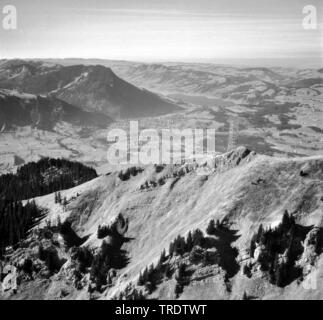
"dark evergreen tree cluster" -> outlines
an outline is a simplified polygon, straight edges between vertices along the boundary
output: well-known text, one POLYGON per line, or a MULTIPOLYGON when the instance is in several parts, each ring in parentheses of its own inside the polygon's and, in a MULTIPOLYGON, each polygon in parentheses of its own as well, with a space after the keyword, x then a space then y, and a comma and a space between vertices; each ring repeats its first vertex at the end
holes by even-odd
MULTIPOLYGON (((262 270, 268 272, 270 278, 270 282, 278 286, 283 287, 289 283, 293 279, 297 277, 300 271, 295 265, 295 261, 299 258, 303 250, 301 243, 304 239, 305 235, 302 234, 301 227, 296 225, 294 217, 285 211, 281 223, 276 228, 265 230, 262 225, 260 225, 257 233, 252 237, 250 245, 250 254, 253 258, 256 246, 259 245, 263 248, 262 253, 258 258, 258 263, 259 261, 262 270), (284 254, 284 260, 278 257, 284 254)), ((247 266, 245 271, 248 273, 247 269, 251 266, 247 266)))
POLYGON ((138 285, 141 286, 145 285, 149 292, 151 292, 155 289, 158 282, 162 279, 163 275, 166 275, 166 277, 170 277, 172 272, 168 263, 164 263, 166 262, 168 258, 166 254, 166 250, 164 249, 161 253, 159 260, 156 266, 152 264, 148 267, 145 268, 143 272, 140 272, 138 280, 138 285))
POLYGON ((21 201, 9 202, 11 201, 1 201, 0 204, 0 256, 6 246, 14 246, 24 239, 30 229, 34 224, 37 219, 41 218, 44 212, 36 206, 35 202, 30 202, 25 205, 23 205, 21 201))
POLYGON ((120 224, 121 228, 124 228, 127 224, 127 220, 123 217, 124 216, 120 213, 112 224, 108 226, 106 225, 103 226, 99 225, 98 228, 97 233, 97 237, 98 239, 102 239, 108 236, 117 237, 119 237, 120 236, 117 229, 117 225, 120 224))
POLYGON ((21 268, 25 273, 26 274, 30 276, 31 277, 32 277, 33 269, 33 263, 31 259, 30 258, 26 258, 24 261, 22 266, 21 267, 21 268))
POLYGON ((93 260, 93 255, 91 251, 86 247, 74 247, 74 251, 73 258, 78 262, 77 271, 84 273, 86 272, 87 268, 91 267, 93 260))
POLYGON ((208 227, 207 225, 206 233, 209 235, 214 235, 218 229, 220 229, 222 225, 218 219, 215 223, 215 220, 213 219, 212 218, 209 222, 208 227))
POLYGON ((118 294, 117 296, 112 299, 113 300, 145 300, 145 297, 142 291, 135 288, 131 289, 131 288, 126 287, 126 289, 118 294))
POLYGON ((169 250, 169 256, 178 255, 182 256, 183 254, 191 252, 194 246, 198 246, 203 247, 205 242, 205 238, 203 233, 200 229, 196 229, 193 233, 190 231, 187 236, 186 239, 182 236, 178 236, 175 240, 170 243, 169 250))
MULTIPOLYGON (((182 256, 186 253, 190 253, 196 246, 200 247, 204 246, 206 240, 204 234, 200 229, 197 229, 192 232, 190 230, 186 238, 179 235, 170 243, 169 250, 169 256, 166 255, 166 250, 164 249, 161 254, 158 262, 156 266, 152 264, 148 267, 145 268, 143 272, 140 272, 138 280, 138 285, 145 285, 148 291, 152 292, 156 287, 159 281, 165 276, 168 278, 170 278, 173 272, 172 268, 167 260, 173 256, 182 256)), ((207 255, 205 256, 201 256, 201 260, 206 261, 207 259, 207 255)), ((180 266, 179 272, 182 270, 180 266)))
POLYGON ((97 291, 100 291, 103 286, 108 284, 108 276, 109 270, 114 269, 120 269, 126 266, 128 261, 125 251, 121 249, 122 246, 125 240, 122 236, 118 235, 114 235, 114 236, 109 243, 105 241, 102 242, 101 247, 98 253, 95 256, 94 254, 91 266, 90 275, 91 280, 95 283, 97 291))
POLYGON ((177 281, 175 287, 174 292, 177 299, 179 296, 183 291, 183 286, 178 282, 177 281))
POLYGON ((151 266, 145 268, 143 272, 140 272, 138 280, 138 285, 142 286, 145 285, 150 289, 149 292, 153 291, 154 286, 155 288, 157 270, 155 269, 153 264, 149 265, 151 266))
POLYGON ((174 290, 174 292, 177 299, 179 296, 183 291, 183 290, 185 283, 186 270, 186 266, 184 263, 180 263, 182 264, 179 264, 177 272, 175 279, 176 279, 176 284, 174 290))
POLYGON ((186 265, 183 263, 181 263, 178 267, 178 273, 177 271, 176 278, 177 282, 182 283, 184 279, 186 272, 186 265))
POLYGON ((108 226, 103 226, 99 225, 98 228, 97 233, 97 237, 98 239, 102 239, 108 236, 109 235, 113 235, 114 231, 112 227, 108 226))
POLYGON ((129 180, 131 176, 136 176, 137 174, 142 172, 144 170, 141 168, 135 167, 131 167, 129 168, 125 169, 127 170, 120 171, 118 176, 120 180, 125 181, 129 180))
MULTIPOLYGON (((156 286, 164 277, 171 278, 174 273, 174 266, 171 265, 171 258, 175 256, 183 257, 189 255, 189 261, 195 263, 201 262, 205 265, 216 263, 218 263, 227 273, 228 263, 233 271, 231 272, 236 272, 236 267, 234 264, 237 254, 236 249, 231 247, 231 242, 235 240, 235 231, 231 231, 227 221, 222 222, 211 220, 209 224, 208 231, 213 235, 217 235, 217 238, 205 236, 203 232, 199 229, 194 230, 193 232, 189 231, 186 238, 179 235, 169 244, 169 253, 168 257, 165 250, 163 250, 156 266, 152 264, 140 272, 137 284, 140 286, 145 286, 149 293, 155 290, 156 286), (211 258, 209 252, 207 249, 216 247, 216 244, 222 245, 222 250, 232 255, 232 259, 234 262, 231 263, 230 259, 225 261, 227 264, 216 261, 212 256, 211 258), (225 240, 217 239, 226 235, 225 240)), ((188 280, 186 274, 186 264, 181 262, 178 266, 175 277, 177 282, 175 288, 175 295, 178 296, 182 291, 188 280)))
POLYGON ((255 248, 257 244, 266 246, 270 251, 274 251, 278 252, 284 250, 288 244, 292 240, 294 233, 295 225, 295 220, 293 216, 289 215, 287 211, 285 211, 283 216, 282 221, 277 227, 273 229, 269 228, 269 229, 265 231, 261 223, 256 234, 252 237, 250 245, 250 256, 253 257, 255 248))
POLYGON ((62 264, 58 256, 57 250, 53 247, 49 247, 45 249, 42 245, 39 245, 38 250, 38 258, 43 261, 44 261, 47 268, 50 273, 53 273, 59 270, 62 264))
MULTIPOLYGON (((131 293, 131 294, 126 297, 128 301, 129 300, 145 300, 145 296, 143 294, 141 290, 134 289, 131 293)), ((121 300, 123 299, 118 299, 121 300)))
POLYGON ((7 174, 0 176, 0 200, 17 201, 25 199, 28 199, 73 187, 97 177, 97 173, 94 169, 77 162, 73 162, 63 159, 56 159, 44 158, 36 162, 32 162, 20 167, 15 174, 7 174))
POLYGON ((44 212, 33 202, 29 202, 27 205, 23 206, 20 200, 29 199, 56 191, 55 202, 67 205, 67 200, 62 199, 59 190, 73 187, 80 184, 97 177, 97 175, 94 169, 87 167, 82 164, 62 159, 56 159, 44 158, 36 162, 32 162, 20 167, 15 174, 0 175, 0 254, 2 254, 4 248, 9 245, 14 245, 21 241, 26 235, 37 219, 41 217, 44 212))
POLYGON ((112 249, 110 245, 104 241, 103 242, 100 251, 97 255, 94 256, 93 261, 91 267, 90 276, 91 280, 95 283, 96 287, 97 290, 101 290, 101 287, 107 284, 107 276, 108 272, 111 267, 111 262, 110 257, 112 249))

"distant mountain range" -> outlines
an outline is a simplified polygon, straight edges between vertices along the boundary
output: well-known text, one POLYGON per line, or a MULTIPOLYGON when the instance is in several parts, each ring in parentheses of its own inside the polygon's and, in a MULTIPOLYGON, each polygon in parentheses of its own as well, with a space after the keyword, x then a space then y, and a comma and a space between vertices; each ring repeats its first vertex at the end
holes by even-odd
POLYGON ((111 69, 100 65, 94 65, 90 66, 82 65, 63 66, 57 64, 38 61, 10 60, 0 62, 0 88, 10 89, 11 90, 16 89, 26 93, 41 95, 49 95, 81 108, 86 111, 93 111, 102 113, 113 118, 124 118, 157 116, 172 112, 180 109, 179 107, 155 94, 144 89, 140 89, 116 76, 111 69))
POLYGON ((227 99, 240 103, 261 103, 263 99, 273 99, 280 96, 294 96, 300 94, 305 90, 312 96, 320 95, 323 84, 323 79, 321 70, 310 69, 276 68, 253 67, 249 68, 209 64, 168 63, 162 64, 134 64, 111 62, 110 64, 117 74, 134 84, 146 87, 147 89, 165 94, 182 93, 193 95, 200 95, 227 99))
POLYGON ((310 96, 315 97, 321 95, 323 84, 322 69, 304 68, 300 65, 300 68, 280 67, 250 67, 208 63, 183 63, 179 62, 151 63, 146 63, 123 61, 88 59, 57 59, 55 60, 47 60, 48 63, 57 63, 66 66, 71 66, 77 64, 81 64, 90 66, 97 64, 112 68, 117 75, 137 86, 144 87, 150 90, 166 95, 178 93, 197 96, 205 96, 226 99, 239 103, 246 103, 261 104, 264 99, 280 99, 280 97, 310 96))

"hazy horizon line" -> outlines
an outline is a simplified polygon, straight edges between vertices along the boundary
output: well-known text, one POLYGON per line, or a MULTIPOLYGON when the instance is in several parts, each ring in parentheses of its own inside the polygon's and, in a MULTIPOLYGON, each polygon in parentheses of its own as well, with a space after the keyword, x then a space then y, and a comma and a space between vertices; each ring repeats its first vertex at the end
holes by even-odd
POLYGON ((88 61, 95 60, 102 61, 121 62, 130 63, 153 64, 163 63, 166 64, 179 63, 188 64, 192 63, 201 64, 227 65, 261 67, 267 67, 298 68, 296 69, 310 68, 319 69, 323 67, 323 57, 314 56, 310 57, 291 57, 251 58, 201 58, 183 59, 179 58, 167 59, 144 59, 118 59, 111 57, 86 57, 69 56, 65 57, 0 57, 0 60, 76 60, 83 60, 88 61), (298 65, 301 62, 305 64, 302 66, 298 65), (311 59, 311 62, 306 61, 311 59))

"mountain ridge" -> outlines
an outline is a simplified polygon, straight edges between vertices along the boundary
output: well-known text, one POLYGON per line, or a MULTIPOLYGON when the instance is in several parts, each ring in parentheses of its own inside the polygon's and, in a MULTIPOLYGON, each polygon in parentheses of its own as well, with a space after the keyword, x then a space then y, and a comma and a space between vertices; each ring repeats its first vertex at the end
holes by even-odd
MULTIPOLYGON (((312 253, 307 241, 296 261, 301 266, 303 274, 284 288, 269 283, 265 272, 258 269, 258 258, 248 258, 249 243, 261 224, 267 230, 276 226, 280 223, 286 210, 296 219, 296 224, 306 228, 322 228, 322 204, 323 187, 321 183, 323 176, 323 156, 288 159, 258 155, 245 148, 239 148, 221 156, 217 156, 208 162, 208 166, 213 169, 200 176, 193 165, 165 166, 160 167, 150 166, 142 170, 133 168, 126 179, 120 172, 113 172, 99 177, 83 185, 61 192, 68 201, 66 210, 54 203, 53 194, 34 199, 38 205, 49 210, 47 218, 55 225, 59 215, 62 222, 67 219, 78 236, 86 239, 82 246, 98 252, 103 241, 113 241, 113 236, 98 237, 98 226, 112 226, 116 222, 128 225, 123 236, 128 240, 123 244, 122 249, 129 259, 127 265, 119 269, 111 270, 111 284, 105 287, 101 293, 87 287, 91 282, 86 273, 83 280, 86 285, 79 291, 68 284, 67 278, 72 275, 74 260, 64 253, 67 260, 57 276, 47 283, 49 287, 43 292, 44 297, 59 298, 63 289, 68 292, 64 299, 91 298, 110 299, 141 289, 147 298, 169 299, 174 297, 175 277, 164 278, 151 293, 137 285, 139 273, 152 263, 157 266, 160 254, 178 235, 187 236, 188 232, 200 229, 205 232, 208 222, 212 219, 227 223, 230 232, 235 232, 236 236, 229 246, 236 249, 238 253, 234 259, 238 265, 238 270, 227 278, 225 269, 215 263, 209 263, 207 267, 200 263, 191 264, 188 256, 167 258, 172 268, 176 268, 177 263, 183 263, 194 273, 179 295, 179 299, 241 299, 243 289, 258 299, 278 298, 291 295, 291 290, 296 290, 299 297, 311 297, 311 291, 306 291, 304 281, 315 272, 319 272, 316 295, 322 295, 321 289, 322 271, 320 254, 314 255, 313 265, 306 261, 308 255, 312 253), (243 274, 245 258, 254 264, 251 279, 243 274)), ((312 231, 306 231, 306 237, 310 237, 312 231)))
POLYGON ((90 66, 80 65, 64 66, 37 61, 9 60, 0 64, 0 87, 8 89, 18 89, 27 93, 38 94, 50 94, 68 103, 81 107, 85 110, 90 111, 97 111, 105 114, 111 117, 118 118, 144 117, 155 116, 182 110, 172 102, 153 93, 147 90, 140 89, 116 76, 114 72, 110 68, 99 65, 90 66))

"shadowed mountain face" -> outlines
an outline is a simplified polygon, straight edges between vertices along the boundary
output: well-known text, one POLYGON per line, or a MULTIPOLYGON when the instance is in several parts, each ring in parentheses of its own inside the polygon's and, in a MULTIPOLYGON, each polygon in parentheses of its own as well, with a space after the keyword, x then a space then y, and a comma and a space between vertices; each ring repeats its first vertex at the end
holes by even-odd
POLYGON ((101 113, 89 112, 85 111, 80 108, 76 107, 54 97, 42 97, 30 94, 21 94, 15 91, 3 90, 0 89, 0 130, 5 131, 15 126, 28 126, 30 125, 45 130, 52 130, 53 128, 58 122, 63 121, 76 125, 89 127, 102 128, 106 128, 111 121, 109 117, 101 113))
POLYGON ((98 111, 115 118, 145 117, 156 116, 179 110, 177 106, 144 89, 140 89, 121 79, 115 75, 111 69, 100 65, 93 66, 75 65, 66 67, 58 65, 39 62, 28 62, 20 60, 4 61, 0 66, 0 87, 8 89, 18 89, 24 92, 35 94, 50 94, 70 104, 79 106, 88 111, 98 111))

